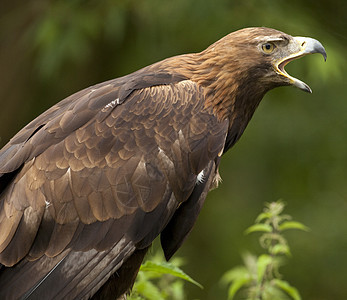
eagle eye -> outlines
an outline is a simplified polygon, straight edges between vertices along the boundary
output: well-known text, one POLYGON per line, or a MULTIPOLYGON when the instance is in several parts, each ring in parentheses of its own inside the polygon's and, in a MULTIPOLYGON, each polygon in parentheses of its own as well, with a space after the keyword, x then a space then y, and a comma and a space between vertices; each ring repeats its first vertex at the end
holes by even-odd
POLYGON ((272 43, 268 42, 262 45, 262 49, 264 53, 269 54, 273 52, 276 46, 272 43))

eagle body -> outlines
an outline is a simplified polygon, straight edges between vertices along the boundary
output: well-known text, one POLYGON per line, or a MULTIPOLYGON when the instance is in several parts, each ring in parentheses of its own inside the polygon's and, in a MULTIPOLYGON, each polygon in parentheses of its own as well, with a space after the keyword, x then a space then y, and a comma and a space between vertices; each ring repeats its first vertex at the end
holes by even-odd
POLYGON ((263 96, 268 90, 277 86, 291 84, 286 78, 278 79, 270 56, 261 51, 257 45, 275 37, 290 44, 293 38, 281 32, 266 28, 249 28, 232 33, 199 53, 176 56, 151 65, 131 74, 96 85, 76 93, 53 106, 30 123, 15 135, 0 153, 0 299, 115 299, 128 291, 132 285, 144 256, 154 239, 159 235, 165 256, 168 260, 181 245, 193 226, 209 190, 218 185, 219 177, 218 168, 222 154, 232 147, 242 134, 263 96))

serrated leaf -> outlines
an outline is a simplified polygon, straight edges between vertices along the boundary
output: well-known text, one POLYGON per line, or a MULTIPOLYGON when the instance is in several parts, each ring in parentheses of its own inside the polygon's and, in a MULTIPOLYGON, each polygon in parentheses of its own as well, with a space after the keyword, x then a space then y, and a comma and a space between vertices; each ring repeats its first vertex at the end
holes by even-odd
POLYGON ((169 274, 176 277, 183 279, 194 284, 202 289, 203 289, 203 286, 199 283, 193 279, 179 268, 168 263, 163 262, 159 263, 156 263, 151 261, 146 261, 143 265, 142 263, 140 270, 143 271, 148 271, 155 272, 163 274, 169 274))
POLYGON ((267 212, 262 212, 264 213, 259 214, 255 221, 255 223, 258 223, 265 219, 267 219, 271 217, 271 213, 267 212))
POLYGON ((246 276, 238 278, 238 279, 233 281, 233 282, 229 288, 228 293, 228 299, 231 300, 232 300, 235 295, 242 287, 251 282, 251 277, 247 274, 246 276))
POLYGON ((301 300, 301 297, 297 289, 289 284, 288 282, 283 280, 277 279, 273 279, 272 281, 274 284, 276 286, 284 291, 289 295, 295 300, 301 300))
POLYGON ((257 261, 257 276, 258 282, 261 282, 263 279, 264 275, 266 271, 266 268, 271 264, 273 260, 272 257, 266 254, 262 254, 264 255, 260 255, 257 261))
POLYGON ((270 225, 266 224, 254 224, 245 230, 245 234, 248 234, 254 232, 272 232, 272 227, 270 225))
POLYGON ((286 292, 276 286, 270 281, 265 281, 267 282, 264 282, 261 293, 262 300, 289 300, 291 299, 286 292))
POLYGON ((271 248, 271 254, 276 255, 280 254, 284 254, 288 256, 290 256, 291 255, 290 250, 288 246, 284 244, 277 244, 271 248))
POLYGON ((243 266, 238 266, 228 271, 222 276, 221 281, 224 284, 228 284, 233 281, 238 279, 239 278, 245 277, 249 275, 249 272, 247 268, 243 266))
POLYGON ((299 222, 293 221, 286 221, 279 225, 279 230, 282 231, 290 229, 297 229, 307 231, 311 230, 308 227, 303 224, 299 222))

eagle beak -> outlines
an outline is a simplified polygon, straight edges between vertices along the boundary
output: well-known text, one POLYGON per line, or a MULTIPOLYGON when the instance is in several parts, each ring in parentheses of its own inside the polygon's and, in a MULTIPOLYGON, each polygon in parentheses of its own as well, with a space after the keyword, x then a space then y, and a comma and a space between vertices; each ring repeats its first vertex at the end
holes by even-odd
POLYGON ((291 61, 306 55, 315 53, 319 53, 323 55, 325 61, 326 61, 327 55, 325 50, 322 44, 318 41, 314 39, 306 37, 294 37, 294 47, 299 50, 278 62, 277 67, 277 72, 282 75, 288 78, 291 84, 306 92, 312 93, 311 88, 307 84, 300 80, 289 75, 283 68, 291 61))

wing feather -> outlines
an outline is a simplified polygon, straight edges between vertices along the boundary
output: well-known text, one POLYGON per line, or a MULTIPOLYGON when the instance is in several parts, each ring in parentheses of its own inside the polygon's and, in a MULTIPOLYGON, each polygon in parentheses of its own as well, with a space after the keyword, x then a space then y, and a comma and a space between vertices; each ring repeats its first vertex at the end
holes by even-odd
MULTIPOLYGON (((24 288, 15 295, 43 296, 63 298, 90 297, 127 258, 137 249, 145 249, 165 228, 181 203, 185 202, 194 193, 194 199, 204 198, 197 202, 202 204, 210 183, 209 179, 206 189, 195 189, 197 175, 212 162, 223 148, 227 130, 227 121, 221 122, 205 107, 202 88, 192 81, 186 80, 170 84, 150 86, 134 82, 119 90, 119 85, 110 83, 82 91, 54 106, 23 129, 0 153, 0 172, 14 172, 17 168, 21 168, 17 176, 3 192, 0 213, 0 262, 6 265, 18 264, 12 268, 22 270, 28 277, 29 270, 40 269, 38 275, 24 286, 31 286, 29 290, 24 288), (54 282, 59 282, 53 291, 45 290, 54 282), (17 253, 9 253, 13 248, 22 249, 17 253), (26 261, 25 257, 31 261, 31 266, 26 261)), ((193 213, 193 220, 177 235, 179 240, 190 231, 199 210, 193 213)), ((14 275, 13 271, 0 273, 0 282, 14 275)), ((10 293, 10 286, 3 294, 10 293)))
POLYGON ((71 222, 63 224, 55 223, 54 226, 53 230, 51 234, 47 249, 45 251, 45 255, 49 257, 54 257, 58 255, 63 252, 66 248, 66 247, 71 241, 77 229, 79 224, 78 220, 73 221, 75 222, 71 222))

